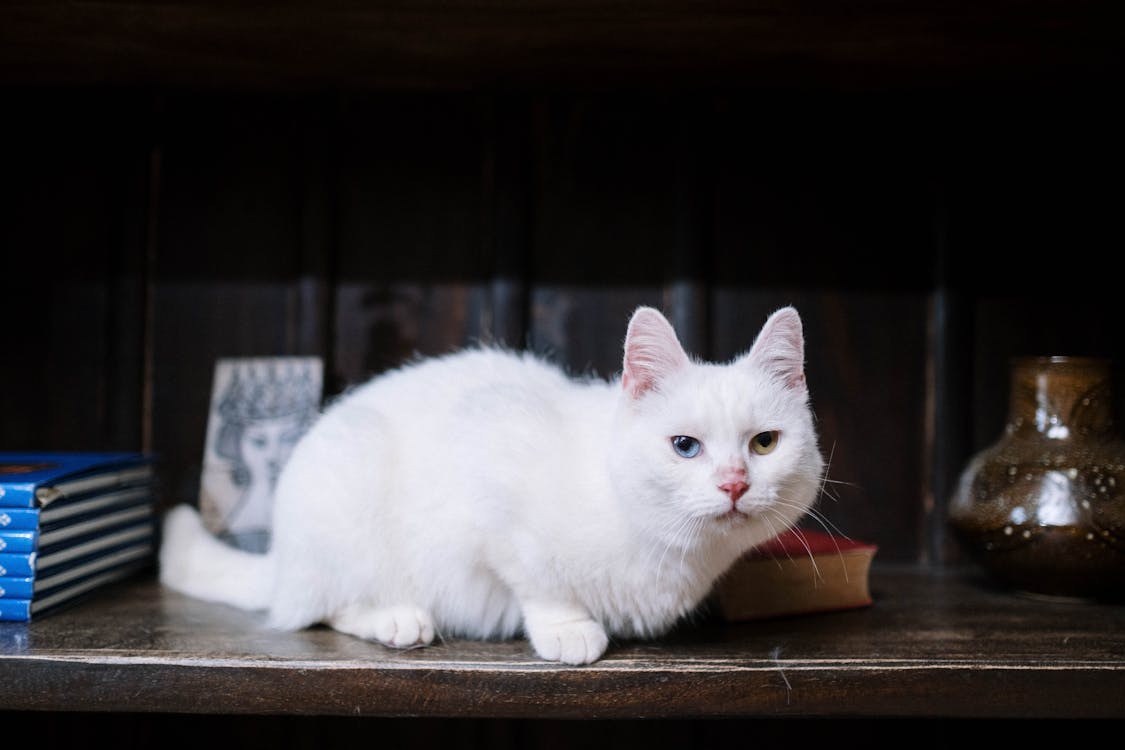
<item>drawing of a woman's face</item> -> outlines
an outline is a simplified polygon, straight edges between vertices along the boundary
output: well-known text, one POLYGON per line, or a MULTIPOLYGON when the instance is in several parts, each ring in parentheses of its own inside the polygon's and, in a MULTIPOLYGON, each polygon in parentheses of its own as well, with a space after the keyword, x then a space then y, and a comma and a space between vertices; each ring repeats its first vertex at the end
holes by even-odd
POLYGON ((302 419, 295 415, 285 417, 253 420, 246 424, 242 433, 240 445, 241 456, 249 472, 251 483, 268 482, 271 488, 275 483, 294 446, 301 436, 303 429, 302 419))

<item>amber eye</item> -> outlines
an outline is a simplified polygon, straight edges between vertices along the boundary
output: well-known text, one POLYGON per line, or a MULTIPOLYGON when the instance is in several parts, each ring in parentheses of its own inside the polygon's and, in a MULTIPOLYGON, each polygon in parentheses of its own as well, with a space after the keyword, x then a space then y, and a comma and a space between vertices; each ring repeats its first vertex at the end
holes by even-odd
POLYGON ((778 443, 779 437, 778 431, 767 431, 759 433, 752 438, 750 442, 750 448, 755 454, 764 455, 773 451, 778 443))

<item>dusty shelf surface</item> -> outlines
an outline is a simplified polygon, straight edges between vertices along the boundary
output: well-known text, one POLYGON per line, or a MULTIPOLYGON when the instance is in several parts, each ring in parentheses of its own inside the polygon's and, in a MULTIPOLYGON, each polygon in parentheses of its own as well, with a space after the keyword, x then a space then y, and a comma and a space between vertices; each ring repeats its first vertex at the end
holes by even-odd
POLYGON ((322 628, 283 634, 264 628, 262 615, 196 601, 163 589, 147 575, 28 624, 0 623, 0 668, 5 684, 0 710, 524 718, 688 718, 774 716, 849 716, 1125 718, 1125 606, 1036 600, 994 588, 971 571, 933 571, 877 564, 871 575, 875 605, 867 609, 734 625, 703 617, 656 641, 614 643, 604 659, 586 667, 564 667, 537 659, 524 640, 483 643, 451 639, 423 649, 395 651, 322 628))

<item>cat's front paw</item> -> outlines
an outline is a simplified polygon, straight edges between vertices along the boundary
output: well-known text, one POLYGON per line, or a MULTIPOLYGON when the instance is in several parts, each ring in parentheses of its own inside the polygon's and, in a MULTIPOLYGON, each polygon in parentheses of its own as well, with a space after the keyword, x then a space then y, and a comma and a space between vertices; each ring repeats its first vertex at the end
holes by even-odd
POLYGON ((608 645, 608 637, 603 627, 589 618, 575 621, 551 624, 541 624, 530 631, 529 635, 532 646, 538 655, 544 659, 572 665, 589 664, 599 659, 604 653, 608 645))
POLYGON ((426 610, 413 606, 377 607, 366 607, 357 605, 343 609, 330 620, 331 626, 336 630, 370 640, 376 640, 384 645, 395 648, 410 648, 428 645, 435 639, 435 627, 432 619, 426 610))

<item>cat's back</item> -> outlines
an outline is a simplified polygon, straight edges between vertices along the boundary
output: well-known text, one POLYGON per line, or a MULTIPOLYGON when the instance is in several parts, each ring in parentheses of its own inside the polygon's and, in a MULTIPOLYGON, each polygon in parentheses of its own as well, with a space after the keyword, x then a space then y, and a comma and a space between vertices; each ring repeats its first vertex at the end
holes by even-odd
POLYGON ((481 346, 461 350, 445 355, 420 359, 379 375, 351 391, 345 399, 360 405, 394 409, 410 404, 425 403, 428 414, 443 408, 459 408, 466 399, 485 397, 490 393, 537 393, 548 399, 555 398, 575 387, 575 383, 556 365, 533 354, 494 347, 481 346))

